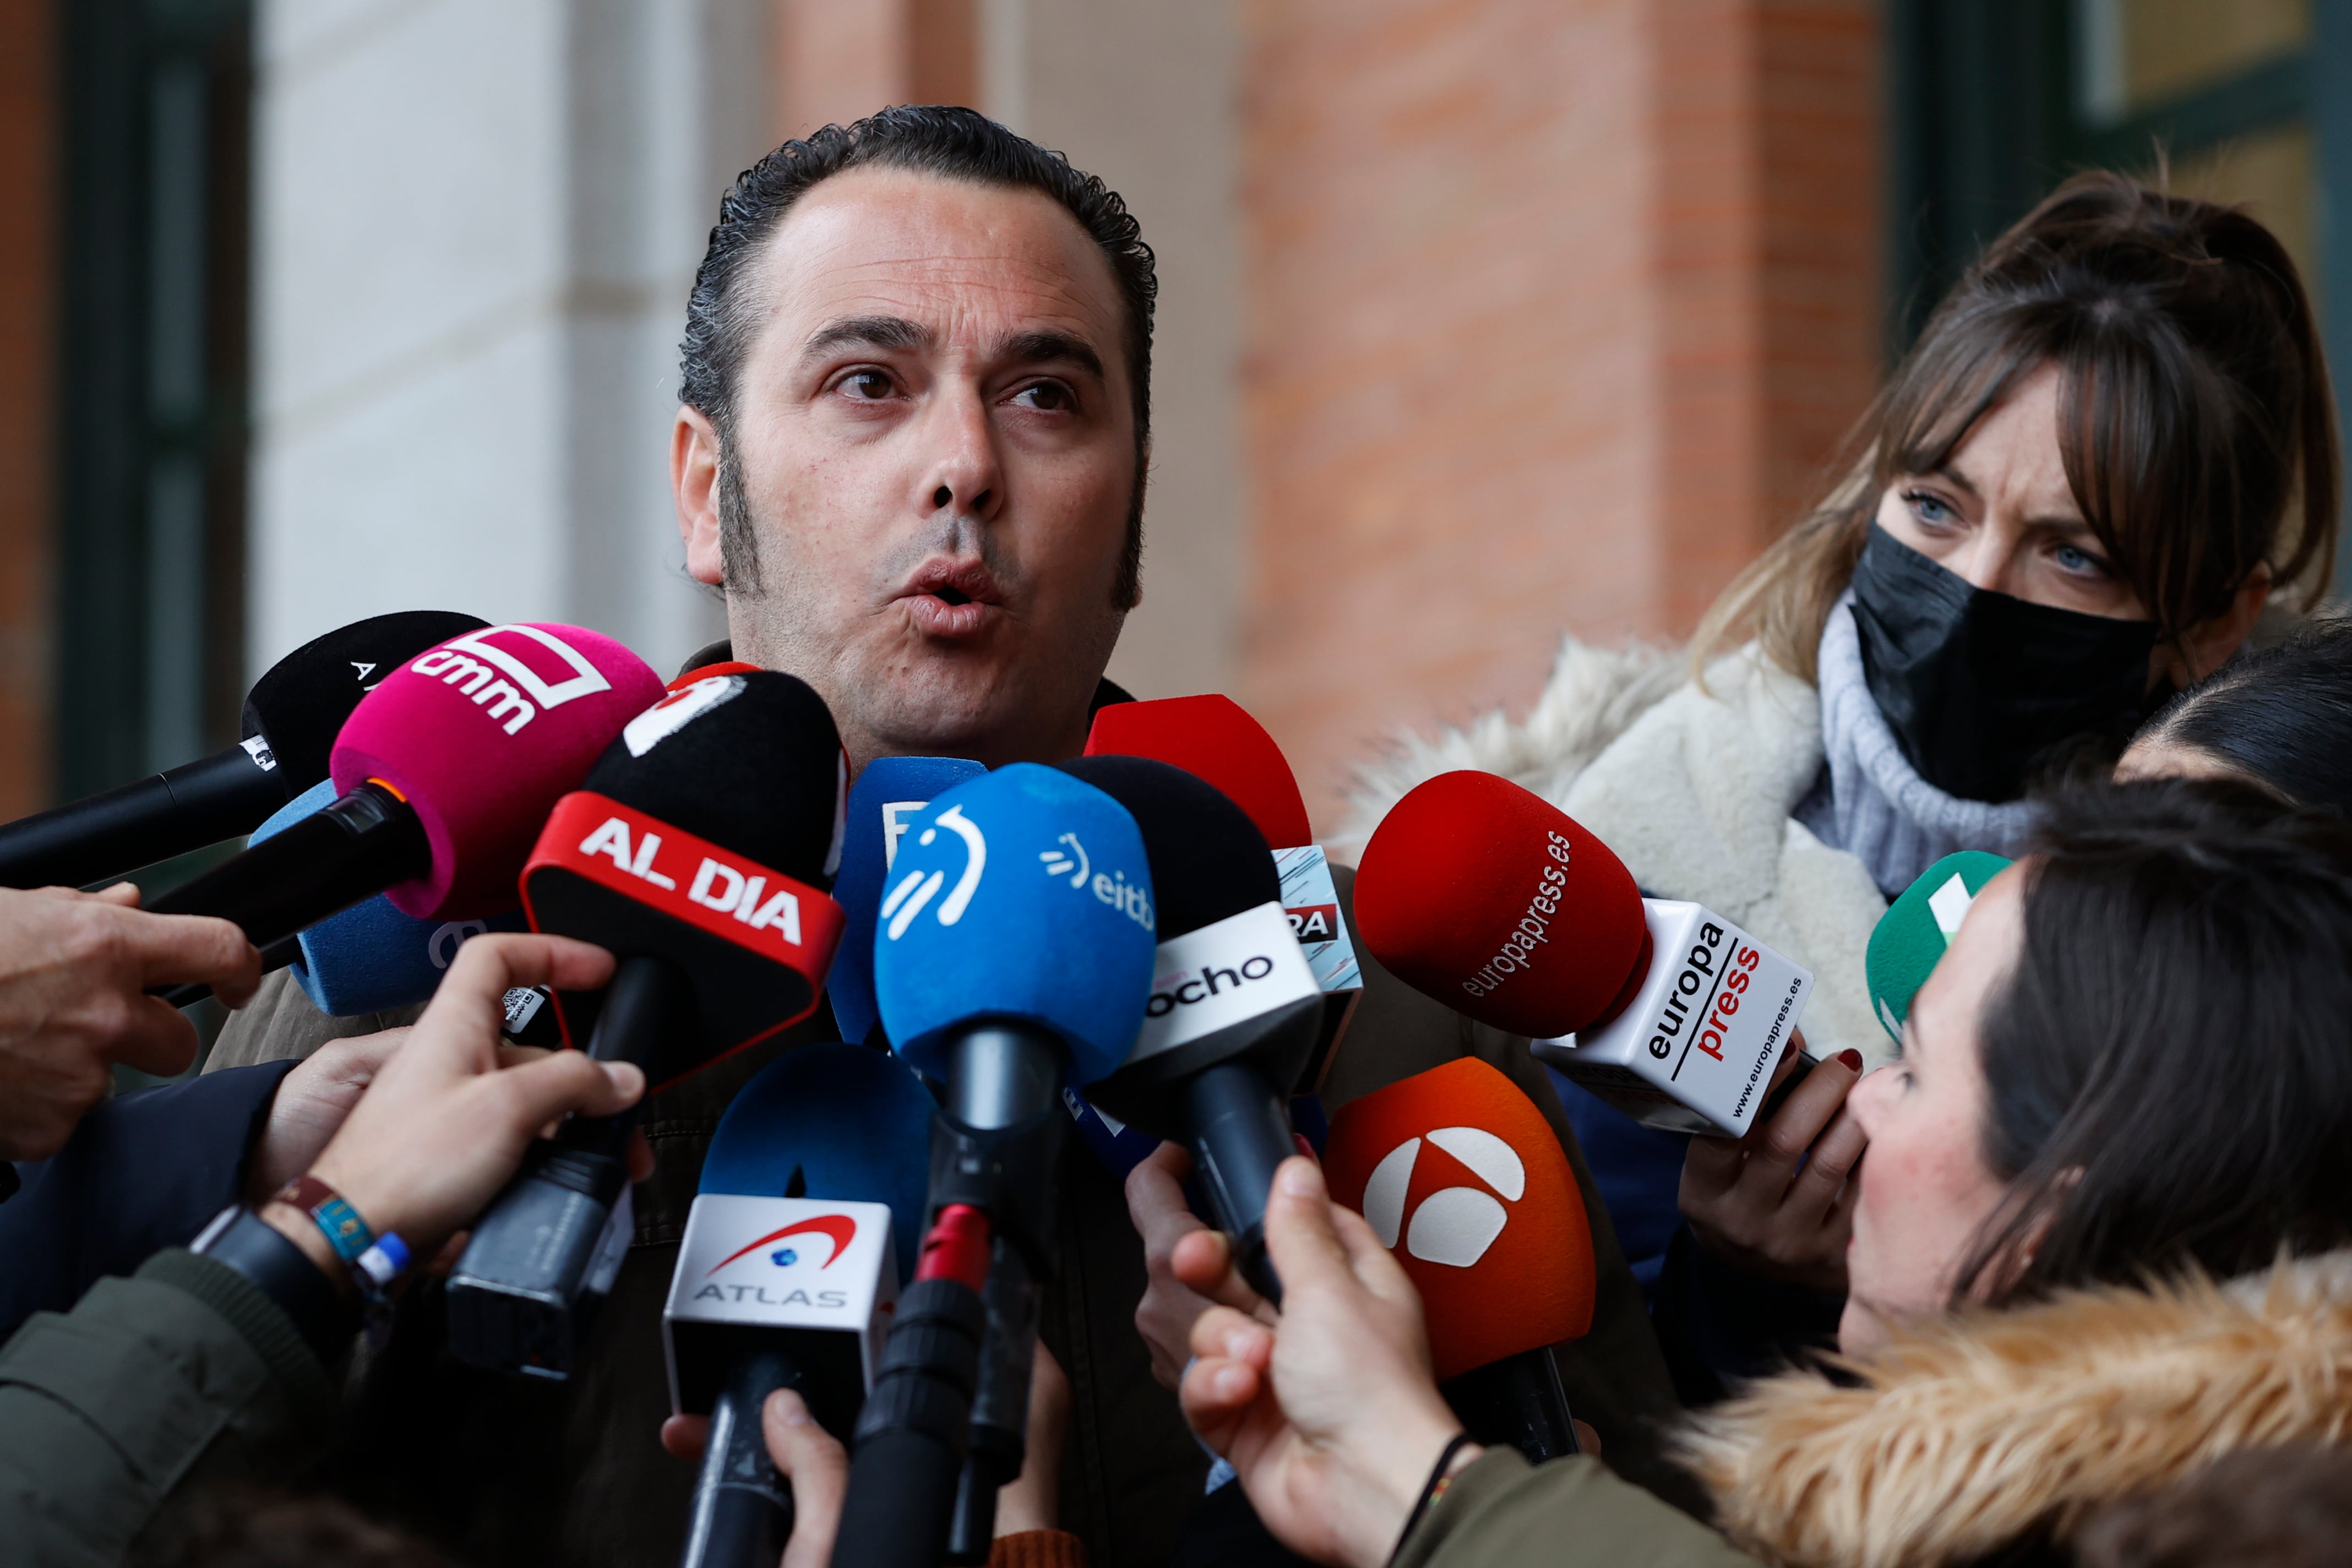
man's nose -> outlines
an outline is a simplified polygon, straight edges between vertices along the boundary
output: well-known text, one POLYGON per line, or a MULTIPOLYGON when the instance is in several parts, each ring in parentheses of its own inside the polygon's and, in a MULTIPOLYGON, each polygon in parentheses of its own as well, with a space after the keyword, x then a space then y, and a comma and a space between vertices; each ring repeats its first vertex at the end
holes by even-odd
POLYGON ((1003 477, 996 451, 995 432, 988 418, 986 405, 975 388, 961 387, 934 403, 928 433, 931 451, 923 478, 926 510, 985 520, 998 508, 1003 493, 1003 477))

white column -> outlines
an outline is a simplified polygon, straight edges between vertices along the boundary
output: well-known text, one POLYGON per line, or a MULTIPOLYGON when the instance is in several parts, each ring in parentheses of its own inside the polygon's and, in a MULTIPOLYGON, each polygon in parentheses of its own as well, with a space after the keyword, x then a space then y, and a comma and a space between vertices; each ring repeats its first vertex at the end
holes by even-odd
POLYGON ((365 615, 416 606, 462 609, 494 619, 572 619, 617 636, 665 669, 724 626, 719 608, 685 577, 667 488, 667 446, 684 300, 725 184, 763 149, 761 0, 263 0, 257 54, 255 412, 247 659, 256 671, 306 637, 365 615))

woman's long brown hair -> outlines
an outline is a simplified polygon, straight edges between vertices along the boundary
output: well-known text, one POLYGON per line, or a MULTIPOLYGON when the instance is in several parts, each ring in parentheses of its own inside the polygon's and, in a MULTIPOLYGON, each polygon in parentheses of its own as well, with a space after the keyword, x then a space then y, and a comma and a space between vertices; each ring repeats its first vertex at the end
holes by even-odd
POLYGON ((1776 664, 1813 680, 1822 625, 1850 580, 1883 492, 1898 476, 1939 468, 1987 414, 2045 364, 2061 372, 2059 439, 2068 481, 2086 521, 2168 640, 2220 614, 2261 566, 2306 610, 2319 601, 2332 575, 2338 527, 2340 459, 2329 379, 2310 301, 2290 258, 2266 227, 2239 210, 2165 194, 2117 174, 2093 172, 2071 180, 1991 246, 1942 303, 1858 427, 1842 479, 1826 498, 1732 581, 1701 622, 1691 650, 1695 670, 1752 637, 1776 664))

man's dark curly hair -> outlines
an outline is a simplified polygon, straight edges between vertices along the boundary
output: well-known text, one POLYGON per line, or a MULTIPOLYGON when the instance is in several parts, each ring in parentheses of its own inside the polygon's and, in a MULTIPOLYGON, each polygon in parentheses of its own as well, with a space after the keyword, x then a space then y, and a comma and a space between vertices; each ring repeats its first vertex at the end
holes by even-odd
POLYGON ((830 176, 865 166, 906 170, 981 184, 1039 191, 1063 205, 1099 247, 1113 271, 1122 300, 1136 439, 1136 474, 1115 601, 1124 610, 1139 603, 1144 489, 1150 436, 1150 363, 1156 281, 1154 256, 1121 198, 1097 177, 1076 170, 1063 154, 1044 150, 974 110, 958 107, 901 106, 783 143, 742 174, 726 195, 689 299, 681 354, 681 400, 710 419, 719 441, 718 499, 727 586, 735 592, 757 592, 757 547, 734 455, 735 391, 761 310, 745 284, 769 236, 803 194, 830 176))

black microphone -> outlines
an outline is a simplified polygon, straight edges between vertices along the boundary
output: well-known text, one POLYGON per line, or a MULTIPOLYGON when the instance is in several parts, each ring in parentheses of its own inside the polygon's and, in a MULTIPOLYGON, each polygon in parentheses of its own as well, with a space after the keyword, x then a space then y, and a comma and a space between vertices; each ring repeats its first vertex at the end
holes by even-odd
MULTIPOLYGON (((842 924, 838 908, 824 890, 837 865, 845 766, 832 717, 810 688, 789 674, 758 671, 712 677, 678 690, 629 722, 577 790, 556 804, 522 876, 523 904, 532 929, 594 942, 621 961, 602 992, 557 992, 554 1000, 565 1038, 599 1060, 630 1060, 645 1069, 651 1090, 791 1026, 814 1009, 842 924)), ((573 1118, 528 1153, 520 1173, 480 1219, 446 1290, 450 1350, 473 1364, 553 1378, 567 1377, 628 1236, 625 1146, 633 1114, 606 1119, 573 1118)))
POLYGON ((287 655, 254 684, 244 707, 243 742, 219 752, 0 827, 0 887, 85 886, 248 833, 293 798, 328 776, 330 749, 341 726, 368 690, 400 663, 488 622, 453 612, 415 611, 371 617, 330 632, 287 655))
POLYGON ((1323 994, 1284 910, 1279 877, 1262 835, 1245 812, 1214 786, 1171 764, 1140 757, 1097 755, 1058 764, 1125 805, 1143 835, 1159 910, 1156 973, 1141 1031, 1125 1066, 1085 1090, 1092 1103, 1144 1131, 1190 1147, 1219 1227, 1229 1234, 1242 1274, 1268 1300, 1279 1303, 1281 1285, 1265 1250, 1264 1218, 1275 1168, 1298 1150, 1286 1111, 1286 1092, 1316 1054, 1321 1035, 1323 994))
POLYGON ((330 774, 341 795, 331 805, 148 903, 152 911, 228 918, 264 949, 362 900, 384 892, 403 913, 433 921, 485 916, 512 908, 516 878, 550 807, 584 775, 623 725, 661 697, 659 677, 623 646, 585 628, 516 624, 464 634, 393 670, 362 700, 335 737, 330 774))

